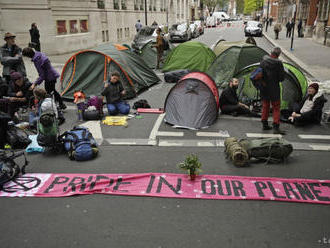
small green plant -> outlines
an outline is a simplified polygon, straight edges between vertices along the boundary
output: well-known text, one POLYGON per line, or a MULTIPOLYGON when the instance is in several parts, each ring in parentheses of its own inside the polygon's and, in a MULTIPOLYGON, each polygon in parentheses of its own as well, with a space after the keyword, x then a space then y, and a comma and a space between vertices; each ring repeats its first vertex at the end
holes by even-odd
POLYGON ((202 165, 199 160, 196 154, 191 154, 186 157, 185 161, 178 164, 179 168, 184 169, 182 170, 187 170, 187 171, 189 175, 191 180, 194 180, 199 172, 201 172, 201 169, 200 169, 202 165))

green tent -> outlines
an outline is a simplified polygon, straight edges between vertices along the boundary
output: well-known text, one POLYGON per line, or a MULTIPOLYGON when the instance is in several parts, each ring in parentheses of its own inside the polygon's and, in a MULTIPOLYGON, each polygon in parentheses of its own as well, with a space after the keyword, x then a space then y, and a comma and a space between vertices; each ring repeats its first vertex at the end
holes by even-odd
MULTIPOLYGON (((141 58, 151 69, 155 69, 157 65, 157 52, 156 48, 152 47, 154 44, 152 40, 150 40, 150 41, 143 45, 143 46, 138 52, 138 54, 141 58)), ((174 47, 169 41, 169 49, 165 50, 164 51, 162 60, 165 61, 167 56, 171 51, 174 47)), ((161 69, 163 65, 163 63, 162 62, 160 65, 161 69)))
MULTIPOLYGON (((281 91, 281 109, 285 109, 292 105, 295 102, 299 102, 303 97, 306 93, 308 85, 307 80, 303 73, 297 68, 289 63, 283 62, 284 67, 285 71, 285 77, 284 81, 280 83, 281 91)), ((242 102, 249 103, 252 101, 259 100, 259 93, 253 85, 250 79, 251 72, 255 70, 260 64, 259 63, 248 66, 233 76, 238 78, 240 83, 238 91, 239 98, 242 102)))
POLYGON ((165 63, 163 67, 163 71, 165 72, 183 69, 187 69, 193 71, 198 71, 205 72, 209 66, 213 61, 216 57, 214 53, 209 47, 204 44, 200 42, 194 41, 189 41, 181 44, 172 50, 166 59, 165 63))
POLYGON ((98 47, 92 50, 84 50, 72 55, 63 68, 61 76, 61 95, 67 99, 73 99, 73 95, 76 90, 83 90, 87 96, 94 95, 100 95, 103 88, 103 82, 109 79, 109 73, 117 71, 121 74, 121 81, 126 91, 126 98, 132 98, 136 96, 136 94, 159 82, 160 80, 154 72, 142 61, 140 57, 133 52, 129 51, 127 47, 119 45, 111 45, 107 44, 98 47))
POLYGON ((231 42, 233 41, 227 41, 221 38, 221 39, 218 40, 212 48, 212 49, 216 55, 217 56, 229 48, 233 46, 241 46, 245 44, 248 44, 244 41, 237 41, 231 42))
POLYGON ((264 55, 268 53, 261 48, 250 44, 244 43, 240 44, 232 45, 228 47, 220 54, 216 58, 213 62, 208 69, 207 73, 213 78, 219 88, 224 82, 229 82, 232 77, 241 70, 249 65, 257 63, 261 61, 264 55))

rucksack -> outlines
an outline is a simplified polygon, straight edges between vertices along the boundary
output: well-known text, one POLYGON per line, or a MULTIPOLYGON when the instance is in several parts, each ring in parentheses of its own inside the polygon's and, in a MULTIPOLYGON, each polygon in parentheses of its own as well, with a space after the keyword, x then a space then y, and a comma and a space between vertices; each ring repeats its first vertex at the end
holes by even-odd
POLYGON ((162 38, 163 50, 168 50, 169 48, 169 43, 163 36, 162 38))
POLYGON ((55 113, 49 112, 44 112, 46 113, 42 113, 39 119, 38 126, 38 132, 37 141, 40 146, 47 147, 53 147, 57 144, 58 138, 58 128, 57 121, 55 113))
POLYGON ((63 142, 64 148, 68 153, 68 155, 71 160, 82 161, 90 160, 96 157, 98 153, 97 143, 96 142, 92 135, 89 131, 88 128, 82 127, 75 127, 71 130, 66 132, 62 135, 61 136, 61 141, 63 142))
POLYGON ((278 138, 274 137, 275 138, 265 138, 255 139, 247 140, 249 139, 240 140, 239 142, 244 148, 248 153, 250 158, 255 158, 255 159, 273 163, 278 163, 283 161, 291 154, 293 150, 293 146, 289 142, 282 138, 278 138))
POLYGON ((250 81, 251 79, 252 83, 256 89, 261 90, 265 87, 265 83, 264 79, 263 70, 261 67, 258 67, 252 72, 250 76, 250 81))
POLYGON ((4 184, 12 180, 19 175, 20 171, 23 175, 25 172, 25 168, 28 164, 28 162, 23 151, 14 153, 12 150, 9 155, 9 150, 0 150, 0 190, 2 190, 4 184), (21 156, 24 156, 25 161, 23 166, 21 167, 13 160, 16 158, 21 156))
POLYGON ((7 143, 8 142, 12 149, 25 149, 31 142, 31 140, 29 138, 27 133, 21 129, 13 125, 9 125, 8 128, 6 136, 7 143))
POLYGON ((147 101, 148 100, 142 99, 138 101, 136 101, 133 105, 133 109, 144 108, 151 108, 151 107, 147 101))

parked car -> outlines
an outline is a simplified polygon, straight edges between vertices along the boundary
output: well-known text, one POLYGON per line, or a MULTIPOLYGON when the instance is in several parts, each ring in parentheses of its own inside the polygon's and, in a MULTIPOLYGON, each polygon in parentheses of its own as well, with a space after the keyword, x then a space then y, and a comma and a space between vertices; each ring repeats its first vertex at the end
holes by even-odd
POLYGON ((194 22, 197 26, 198 32, 199 30, 199 35, 205 34, 204 33, 204 25, 202 21, 198 20, 194 22))
MULTIPOLYGON (((151 40, 155 43, 156 41, 157 33, 156 33, 158 26, 143 26, 141 29, 135 36, 131 45, 133 50, 138 51, 147 43, 151 40)), ((164 26, 159 26, 162 29, 163 37, 168 40, 169 38, 168 39, 169 34, 164 32, 164 26)))
POLYGON ((197 25, 194 23, 192 23, 189 25, 191 30, 192 36, 192 38, 197 38, 199 35, 199 33, 197 25))
POLYGON ((262 27, 263 27, 261 23, 257 21, 248 21, 244 29, 245 34, 246 38, 248 36, 257 36, 262 37, 262 27))
POLYGON ((192 37, 192 33, 190 27, 185 23, 181 23, 183 24, 173 24, 170 29, 169 32, 170 41, 172 42, 175 41, 187 41, 191 39, 192 37))
POLYGON ((230 16, 226 14, 228 13, 223 12, 215 12, 211 15, 214 16, 217 18, 217 22, 228 21, 230 21, 230 16))
POLYGON ((216 27, 217 23, 217 18, 214 16, 209 16, 208 18, 207 16, 206 22, 206 26, 209 27, 216 27))

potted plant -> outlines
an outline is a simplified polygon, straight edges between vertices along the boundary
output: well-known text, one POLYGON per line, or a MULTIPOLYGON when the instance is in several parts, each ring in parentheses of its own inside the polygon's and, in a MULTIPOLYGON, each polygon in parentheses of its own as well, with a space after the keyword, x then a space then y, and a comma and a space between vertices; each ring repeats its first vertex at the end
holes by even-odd
POLYGON ((200 169, 202 165, 199 160, 196 154, 191 154, 186 157, 185 161, 178 164, 179 168, 184 169, 182 170, 187 170, 188 174, 189 175, 191 180, 195 180, 197 174, 202 170, 200 169))

